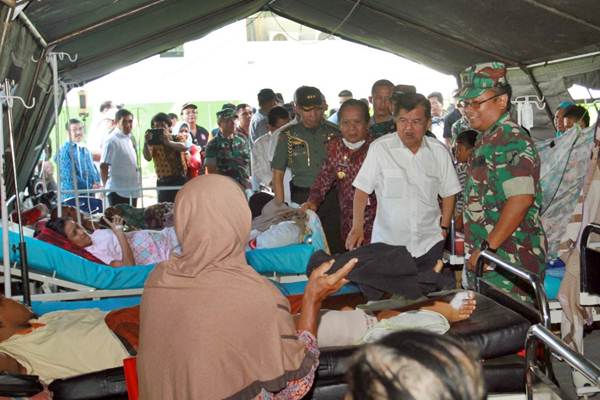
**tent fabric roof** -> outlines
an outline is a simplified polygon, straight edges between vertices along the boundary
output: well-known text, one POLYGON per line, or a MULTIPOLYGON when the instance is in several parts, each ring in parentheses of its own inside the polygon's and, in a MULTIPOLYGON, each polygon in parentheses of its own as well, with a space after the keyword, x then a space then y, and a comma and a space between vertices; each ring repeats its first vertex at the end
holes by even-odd
MULTIPOLYGON (((361 0, 350 17, 336 32, 341 37, 400 55, 446 73, 455 74, 471 63, 495 59, 502 60, 514 66, 525 65, 587 53, 600 51, 600 3, 596 0, 578 0, 575 5, 569 0, 489 0, 477 2, 470 0, 402 0, 361 0)), ((91 80, 118 68, 201 36, 236 19, 243 18, 262 9, 268 9, 278 14, 327 32, 333 31, 356 4, 358 0, 247 0, 243 1, 185 0, 77 0, 55 0, 51 2, 31 2, 25 10, 26 15, 49 44, 56 43, 56 50, 79 54, 79 61, 74 64, 64 64, 61 68, 62 75, 78 82, 91 80), (103 21, 111 21, 70 39, 68 35, 88 27, 92 27, 103 21)))

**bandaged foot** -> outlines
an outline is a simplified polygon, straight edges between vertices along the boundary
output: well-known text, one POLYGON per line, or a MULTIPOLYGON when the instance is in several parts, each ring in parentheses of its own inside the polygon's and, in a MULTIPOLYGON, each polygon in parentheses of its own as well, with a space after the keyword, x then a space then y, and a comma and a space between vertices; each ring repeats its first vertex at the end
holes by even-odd
POLYGON ((461 291, 454 296, 450 302, 436 301, 432 306, 422 307, 425 309, 438 312, 448 319, 450 323, 464 320, 469 318, 476 309, 476 302, 474 293, 471 291, 461 291))
POLYGON ((454 296, 450 303, 450 305, 455 312, 454 315, 454 319, 449 321, 451 322, 463 320, 469 318, 475 310, 476 306, 475 294, 471 291, 461 291, 454 296))

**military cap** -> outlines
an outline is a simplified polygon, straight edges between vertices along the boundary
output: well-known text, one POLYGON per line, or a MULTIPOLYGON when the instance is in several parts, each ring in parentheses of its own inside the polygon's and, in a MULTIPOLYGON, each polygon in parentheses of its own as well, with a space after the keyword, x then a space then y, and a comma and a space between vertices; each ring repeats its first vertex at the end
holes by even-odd
POLYGON ((301 107, 305 111, 309 111, 317 107, 321 107, 323 104, 323 98, 322 94, 319 89, 315 87, 305 86, 301 86, 296 90, 295 95, 295 101, 297 105, 301 107))
POLYGON ((473 65, 467 68, 460 74, 461 86, 457 94, 458 99, 466 99, 478 97, 486 91, 493 88, 506 86, 508 83, 506 79, 506 67, 504 63, 493 61, 491 62, 481 63, 473 65))
POLYGON ((237 114, 236 113, 235 108, 223 108, 223 109, 219 111, 216 113, 217 117, 219 120, 227 118, 237 118, 237 114))
POLYGON ((187 102, 182 105, 181 112, 182 112, 186 109, 190 108, 191 109, 197 109, 197 106, 194 104, 190 102, 187 102))

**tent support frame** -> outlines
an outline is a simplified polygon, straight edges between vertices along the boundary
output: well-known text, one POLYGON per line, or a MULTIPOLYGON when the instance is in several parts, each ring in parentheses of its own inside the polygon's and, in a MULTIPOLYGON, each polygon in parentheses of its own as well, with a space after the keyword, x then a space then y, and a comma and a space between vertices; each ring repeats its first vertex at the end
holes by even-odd
POLYGON ((155 0, 153 1, 132 9, 90 25, 77 30, 62 36, 48 43, 48 46, 54 46, 77 37, 81 35, 95 30, 104 26, 120 20, 126 18, 127 18, 146 10, 162 3, 166 0, 155 0))
POLYGON ((570 20, 575 23, 583 25, 589 28, 600 32, 600 26, 583 19, 575 16, 566 12, 550 6, 543 4, 536 0, 521 0, 535 7, 540 8, 548 12, 570 20))
MULTIPOLYGON (((372 5, 361 3, 361 6, 383 17, 391 18, 411 27, 426 33, 435 35, 438 39, 455 44, 467 49, 476 51, 480 53, 485 54, 498 60, 513 65, 520 66, 522 63, 518 61, 494 52, 473 45, 465 41, 439 32, 422 25, 406 19, 400 16, 382 10, 372 5)), ((352 0, 346 0, 346 2, 355 2, 352 0)))
MULTIPOLYGON (((540 99, 545 98, 534 75, 533 74, 532 70, 524 66, 523 65, 520 69, 527 75, 537 95, 540 99)), ((551 123, 555 130, 556 130, 554 119, 554 115, 548 103, 549 102, 544 102, 545 107, 544 108, 549 119, 551 123)))

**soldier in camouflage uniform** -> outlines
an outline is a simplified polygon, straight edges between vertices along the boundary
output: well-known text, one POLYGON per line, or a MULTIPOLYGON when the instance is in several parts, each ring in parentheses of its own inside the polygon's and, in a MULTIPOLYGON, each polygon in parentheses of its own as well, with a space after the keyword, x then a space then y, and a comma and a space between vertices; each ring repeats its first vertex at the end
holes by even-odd
MULTIPOLYGON (((542 194, 539 182, 540 162, 534 143, 523 129, 511 120, 509 113, 511 89, 506 80, 506 67, 497 61, 470 66, 461 75, 462 87, 458 95, 464 108, 466 117, 471 127, 481 132, 474 148, 464 192, 465 200, 464 220, 466 253, 471 256, 466 265, 473 271, 481 250, 496 252, 499 257, 520 267, 543 276, 546 259, 546 239, 540 218, 542 194)), ((522 281, 502 271, 489 271, 484 274, 484 280, 520 299, 530 301, 529 293, 521 290, 522 281)))
POLYGON ((206 154, 205 165, 208 173, 217 173, 229 176, 235 180, 245 189, 250 189, 250 151, 247 143, 247 139, 241 135, 235 133, 235 120, 237 117, 235 109, 226 108, 216 113, 220 132, 221 133, 208 143, 206 150, 206 154))
MULTIPOLYGON (((314 87, 302 86, 295 91, 296 114, 300 119, 298 123, 287 126, 280 132, 271 165, 273 172, 272 185, 276 200, 284 201, 283 177, 286 168, 290 168, 292 173, 292 181, 290 186, 291 200, 299 205, 307 201, 310 193, 310 188, 317 177, 327 153, 327 143, 333 136, 339 136, 339 130, 336 125, 325 120, 323 116, 323 97, 319 89, 314 87)), ((337 195, 337 189, 332 188, 325 197, 317 212, 321 220, 331 251, 336 252, 344 252, 344 246, 340 229, 340 213, 337 195)))

